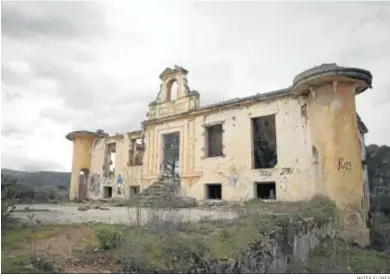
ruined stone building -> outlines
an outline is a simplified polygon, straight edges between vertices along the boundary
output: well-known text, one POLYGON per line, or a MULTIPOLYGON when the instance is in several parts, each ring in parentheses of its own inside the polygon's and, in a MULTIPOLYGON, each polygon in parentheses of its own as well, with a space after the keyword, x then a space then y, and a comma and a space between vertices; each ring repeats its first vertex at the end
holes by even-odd
POLYGON ((368 210, 368 189, 364 155, 364 134, 368 131, 356 113, 355 96, 371 87, 372 73, 361 69, 340 67, 335 64, 324 64, 303 72, 295 77, 290 87, 272 92, 228 100, 205 106, 200 106, 200 94, 189 87, 187 79, 188 71, 181 67, 167 68, 160 75, 161 83, 160 90, 155 100, 149 104, 147 115, 141 130, 110 136, 101 131, 73 131, 66 136, 74 143, 72 174, 70 189, 70 199, 119 198, 129 198, 148 187, 164 174, 180 177, 179 195, 193 197, 199 200, 209 199, 242 200, 257 198, 284 201, 295 201, 308 199, 318 193, 329 196, 348 213, 349 222, 361 224, 359 229, 364 229, 368 210))

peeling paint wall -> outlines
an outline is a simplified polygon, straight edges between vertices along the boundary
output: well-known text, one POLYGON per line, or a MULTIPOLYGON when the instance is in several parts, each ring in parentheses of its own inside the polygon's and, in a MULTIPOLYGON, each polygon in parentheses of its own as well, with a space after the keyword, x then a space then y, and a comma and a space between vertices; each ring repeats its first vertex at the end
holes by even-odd
POLYGON ((312 148, 308 123, 302 115, 302 107, 306 106, 303 98, 287 97, 271 101, 212 112, 208 114, 168 122, 156 125, 147 125, 145 132, 146 151, 144 159, 143 180, 143 187, 149 185, 158 178, 162 161, 161 142, 164 133, 180 132, 180 174, 182 178, 180 194, 200 199, 205 199, 205 184, 222 183, 222 200, 237 200, 255 198, 255 182, 275 181, 276 185, 276 195, 278 200, 298 200, 310 198, 314 193, 314 177, 312 163, 312 148), (252 133, 251 118, 275 113, 277 137, 278 162, 275 168, 269 169, 252 169, 252 133), (204 125, 208 125, 222 123, 224 131, 223 140, 225 157, 205 158, 205 148, 206 142, 204 125))
POLYGON ((362 206, 367 214, 366 218, 368 221, 368 213, 370 210, 370 195, 369 186, 368 171, 366 161, 366 150, 365 139, 364 134, 359 132, 359 136, 361 152, 362 169, 363 191, 364 194, 362 202, 362 206))
POLYGON ((123 136, 112 138, 102 138, 95 141, 92 148, 91 171, 90 178, 91 176, 91 182, 89 186, 89 199, 96 199, 103 198, 103 187, 107 186, 112 188, 113 198, 127 198, 130 194, 129 186, 141 186, 141 180, 142 166, 128 166, 129 149, 131 142, 127 136, 123 134, 123 136), (105 159, 106 145, 114 142, 116 143, 116 163, 115 172, 111 177, 103 176, 103 164, 105 159))
POLYGON ((343 212, 344 223, 346 227, 351 228, 349 235, 357 238, 362 243, 369 243, 369 233, 366 227, 366 208, 364 204, 363 175, 360 144, 358 134, 358 123, 356 114, 355 97, 355 87, 350 83, 335 82, 312 89, 313 94, 309 95, 308 109, 312 135, 313 144, 318 150, 323 183, 321 183, 322 188, 319 192, 325 194, 335 201, 337 205, 343 212))

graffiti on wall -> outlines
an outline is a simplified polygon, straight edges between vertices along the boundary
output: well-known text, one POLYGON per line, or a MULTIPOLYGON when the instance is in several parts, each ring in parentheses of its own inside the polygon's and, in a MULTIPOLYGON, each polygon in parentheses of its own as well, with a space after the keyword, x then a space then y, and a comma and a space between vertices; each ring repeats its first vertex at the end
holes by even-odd
MULTIPOLYGON (((105 177, 102 175, 95 173, 91 175, 90 180, 89 187, 89 191, 95 194, 96 195, 100 193, 101 189, 102 186, 111 187, 113 186, 113 181, 109 177, 105 177)), ((117 181, 117 183, 119 179, 121 186, 122 184, 122 177, 118 177, 117 181)))
POLYGON ((338 160, 338 171, 343 172, 344 174, 348 173, 352 170, 352 166, 351 162, 346 160, 342 157, 341 156, 338 160))
POLYGON ((117 177, 117 189, 116 187, 117 191, 117 195, 121 195, 122 193, 122 191, 123 179, 121 174, 118 174, 117 177))
POLYGON ((270 177, 272 176, 272 172, 268 170, 260 170, 259 172, 261 176, 270 177))
POLYGON ((94 193, 97 194, 100 192, 100 181, 101 179, 99 174, 93 173, 90 179, 90 185, 89 190, 94 193))
POLYGON ((236 174, 231 174, 229 177, 229 184, 233 187, 237 187, 238 185, 238 175, 236 174))
POLYGON ((294 169, 292 168, 282 168, 281 173, 280 171, 280 175, 287 175, 292 174, 292 173, 294 169))

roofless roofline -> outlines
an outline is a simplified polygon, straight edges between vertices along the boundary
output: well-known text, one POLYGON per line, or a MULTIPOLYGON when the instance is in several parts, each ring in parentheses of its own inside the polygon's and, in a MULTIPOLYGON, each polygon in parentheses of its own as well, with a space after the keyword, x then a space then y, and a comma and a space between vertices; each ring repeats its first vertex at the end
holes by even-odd
MULTIPOLYGON (((247 102, 264 100, 287 96, 294 94, 294 91, 304 88, 308 89, 308 87, 319 83, 332 81, 332 79, 348 81, 356 80, 360 81, 359 85, 356 89, 357 94, 363 92, 368 88, 372 87, 372 73, 363 69, 348 67, 343 67, 339 66, 335 63, 325 64, 306 70, 299 74, 294 78, 292 86, 282 89, 260 94, 261 93, 241 98, 235 98, 199 107, 196 112, 200 113, 205 110, 214 109, 236 105, 247 102)), ((106 133, 98 133, 85 130, 69 132, 65 137, 69 140, 73 140, 75 136, 105 137, 110 136, 106 133)), ((188 71, 185 69, 176 65, 175 65, 174 69, 166 68, 160 76, 168 75, 176 71, 180 71, 187 75, 188 71)), ((177 117, 178 115, 152 120, 146 120, 142 122, 144 124, 157 121, 168 118, 177 117)), ((194 113, 195 111, 185 112, 187 113, 194 113)), ((152 103, 149 106, 157 104, 152 103)))

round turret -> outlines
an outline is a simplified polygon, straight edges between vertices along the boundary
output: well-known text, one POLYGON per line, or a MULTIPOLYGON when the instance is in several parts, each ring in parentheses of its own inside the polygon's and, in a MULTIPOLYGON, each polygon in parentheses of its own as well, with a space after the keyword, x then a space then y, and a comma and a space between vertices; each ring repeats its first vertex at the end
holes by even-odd
POLYGON ((101 130, 96 131, 98 132, 93 132, 86 130, 77 130, 71 132, 66 135, 66 139, 73 141, 74 141, 75 138, 82 137, 89 137, 93 138, 102 136, 103 135, 109 135, 105 133, 101 130))
POLYGON ((87 198, 88 176, 90 170, 91 162, 92 145, 95 139, 98 138, 108 136, 104 131, 100 130, 93 132, 85 130, 70 131, 65 138, 73 142, 73 153, 72 172, 70 184, 69 199, 72 200, 82 200, 87 198), (82 180, 79 179, 82 172, 84 175, 82 180), (83 180, 83 183, 79 182, 83 180))
POLYGON ((311 87, 315 86, 319 86, 327 83, 331 83, 335 81, 346 82, 352 82, 357 84, 355 92, 357 94, 364 92, 367 88, 371 88, 372 82, 372 75, 369 71, 362 69, 357 68, 341 67, 334 63, 330 64, 323 64, 304 71, 296 76, 293 81, 293 89, 296 94, 303 94, 308 93, 311 87))

